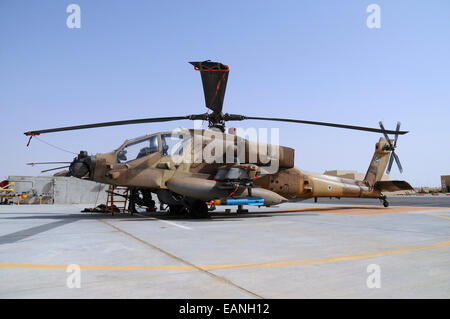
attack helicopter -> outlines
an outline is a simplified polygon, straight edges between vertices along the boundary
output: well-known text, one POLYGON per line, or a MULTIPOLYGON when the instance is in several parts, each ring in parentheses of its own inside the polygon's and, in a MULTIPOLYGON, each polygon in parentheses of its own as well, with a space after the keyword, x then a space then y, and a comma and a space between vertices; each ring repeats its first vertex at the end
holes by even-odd
POLYGON ((91 155, 82 150, 70 163, 67 175, 131 189, 130 207, 135 210, 137 205, 155 209, 154 194, 160 203, 168 206, 168 214, 186 214, 192 218, 206 218, 214 207, 220 205, 237 205, 242 212, 244 205, 269 206, 312 198, 331 197, 379 198, 385 207, 389 207, 385 192, 413 189, 406 181, 381 181, 385 169, 388 175, 395 160, 401 173, 403 168, 395 151, 399 136, 409 132, 400 130, 400 122, 394 130, 386 130, 381 121, 378 128, 333 123, 283 118, 261 117, 223 113, 223 105, 230 67, 224 64, 208 60, 200 62, 190 62, 201 75, 206 107, 210 110, 206 113, 181 116, 147 118, 96 123, 24 132, 29 137, 28 146, 33 136, 49 133, 114 126, 186 120, 198 120, 207 121, 209 129, 183 129, 172 132, 158 132, 126 141, 113 152, 91 155), (252 120, 274 121, 323 126, 378 133, 383 135, 377 143, 365 177, 362 181, 308 172, 294 167, 294 148, 252 141, 236 135, 232 131, 225 133, 225 122, 252 120), (203 156, 208 148, 210 156, 203 156), (395 135, 391 139, 388 134, 395 135))

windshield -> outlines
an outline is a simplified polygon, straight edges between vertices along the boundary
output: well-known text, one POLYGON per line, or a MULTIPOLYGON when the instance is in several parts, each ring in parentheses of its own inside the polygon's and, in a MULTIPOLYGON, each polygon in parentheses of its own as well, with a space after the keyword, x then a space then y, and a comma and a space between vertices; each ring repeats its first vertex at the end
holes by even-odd
POLYGON ((117 155, 117 162, 122 163, 129 162, 143 157, 154 153, 158 152, 158 140, 156 135, 151 137, 131 144, 129 144, 119 151, 117 155))
POLYGON ((162 135, 161 136, 162 144, 163 156, 167 156, 182 155, 184 151, 187 147, 191 139, 191 135, 189 134, 185 135, 181 134, 164 134, 162 135))

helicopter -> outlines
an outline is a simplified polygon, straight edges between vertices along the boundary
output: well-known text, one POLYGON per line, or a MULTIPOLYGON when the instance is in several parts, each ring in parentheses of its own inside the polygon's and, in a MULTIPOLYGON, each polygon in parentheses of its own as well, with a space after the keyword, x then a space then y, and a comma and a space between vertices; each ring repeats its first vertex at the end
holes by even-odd
POLYGON ((388 175, 395 161, 401 173, 403 169, 395 151, 399 135, 406 135, 409 131, 401 131, 399 121, 395 130, 386 130, 381 121, 378 128, 284 118, 260 117, 223 113, 223 105, 230 67, 224 64, 207 60, 199 62, 189 62, 201 76, 206 107, 210 109, 205 113, 180 116, 132 119, 29 131, 23 133, 29 137, 28 146, 33 136, 49 133, 114 126, 186 120, 198 120, 207 121, 209 129, 181 129, 176 131, 154 133, 126 141, 112 152, 91 155, 82 150, 70 163, 67 175, 110 185, 128 187, 131 191, 129 197, 131 210, 136 210, 136 205, 155 210, 154 194, 160 203, 168 207, 168 213, 173 215, 184 214, 191 218, 207 218, 215 207, 221 205, 237 205, 239 212, 244 212, 243 206, 272 206, 286 202, 325 197, 378 198, 385 208, 389 206, 385 192, 413 190, 407 181, 381 181, 385 170, 388 175), (232 131, 225 132, 226 121, 262 120, 324 126, 384 134, 377 143, 365 177, 363 181, 307 172, 293 166, 295 150, 289 147, 252 141, 239 136, 232 131), (388 134, 395 135, 391 139, 388 134))

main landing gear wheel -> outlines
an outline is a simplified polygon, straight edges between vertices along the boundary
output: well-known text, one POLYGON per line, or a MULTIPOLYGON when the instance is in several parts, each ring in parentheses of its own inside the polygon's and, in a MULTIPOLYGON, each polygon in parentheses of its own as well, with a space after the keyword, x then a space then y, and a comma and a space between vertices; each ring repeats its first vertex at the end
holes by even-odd
POLYGON ((146 207, 153 211, 156 210, 155 203, 155 202, 152 198, 152 194, 150 190, 144 189, 133 188, 130 190, 129 205, 129 209, 132 213, 136 213, 137 211, 137 207, 146 207))
POLYGON ((380 201, 382 201, 384 207, 387 207, 385 208, 389 207, 389 203, 386 198, 386 196, 382 196, 380 199, 380 201))
POLYGON ((168 215, 172 216, 181 215, 182 215, 186 214, 187 210, 183 205, 169 205, 168 215))
POLYGON ((191 218, 195 219, 208 218, 210 217, 207 204, 204 202, 200 200, 196 200, 189 206, 188 211, 188 216, 191 218))

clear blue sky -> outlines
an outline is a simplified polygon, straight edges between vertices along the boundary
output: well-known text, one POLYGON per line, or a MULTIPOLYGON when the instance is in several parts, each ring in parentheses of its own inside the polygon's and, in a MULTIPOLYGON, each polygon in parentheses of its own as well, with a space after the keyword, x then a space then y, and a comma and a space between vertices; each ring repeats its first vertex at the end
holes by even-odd
MULTIPOLYGON (((226 112, 260 116, 274 116, 363 125, 377 127, 379 119, 392 129, 398 120, 410 134, 400 137, 397 151, 404 167, 404 175, 393 168, 391 179, 404 179, 416 186, 439 186, 441 174, 450 174, 450 1, 370 0, 336 1, 332 0, 290 1, 104 1, 97 0, 47 1, 0 0, 0 112, 1 124, 0 147, 0 178, 10 175, 39 175, 39 169, 25 166, 28 161, 71 160, 73 156, 34 140, 28 149, 23 131, 103 121, 200 113, 205 111, 200 75, 186 62, 194 60, 218 60, 231 67, 224 107, 226 112), (381 29, 370 29, 366 27, 367 5, 375 3, 381 7, 381 29), (68 29, 66 8, 71 2, 81 6, 81 29, 68 29)), ((248 126, 280 127, 281 143, 296 148, 296 167, 320 173, 327 169, 355 169, 365 173, 379 134, 300 125, 247 121, 248 126)), ((181 126, 192 127, 193 122, 127 126, 41 135, 43 140, 75 152, 86 149, 91 153, 106 152, 116 148, 125 139, 181 126)))

